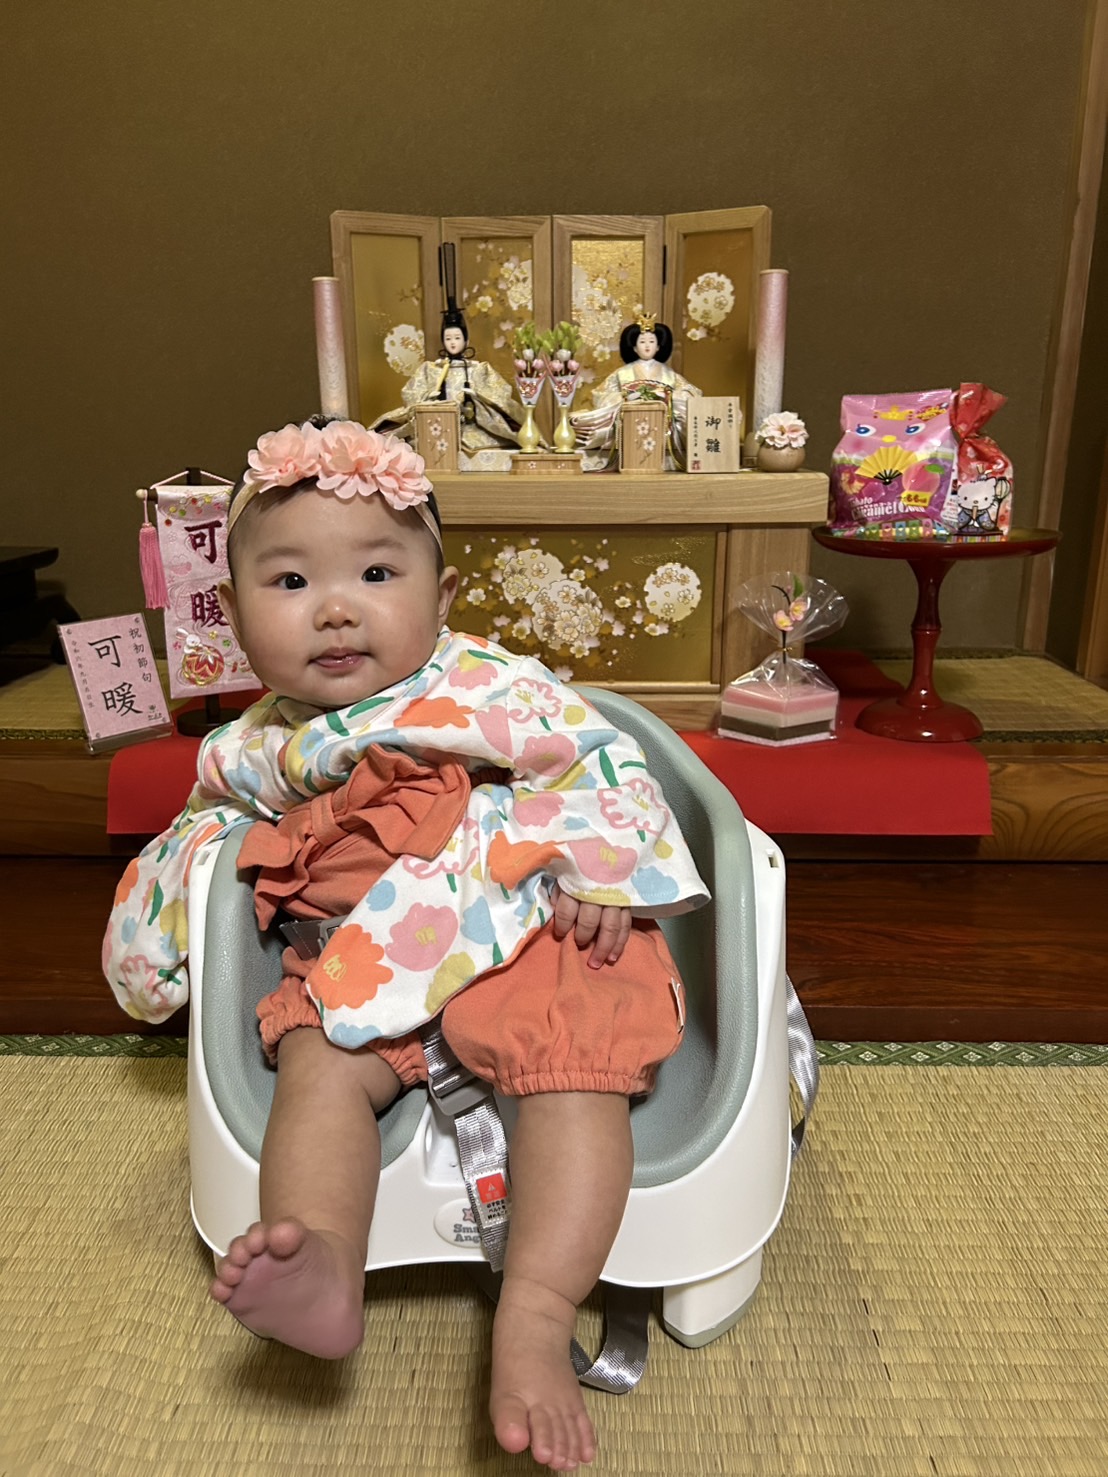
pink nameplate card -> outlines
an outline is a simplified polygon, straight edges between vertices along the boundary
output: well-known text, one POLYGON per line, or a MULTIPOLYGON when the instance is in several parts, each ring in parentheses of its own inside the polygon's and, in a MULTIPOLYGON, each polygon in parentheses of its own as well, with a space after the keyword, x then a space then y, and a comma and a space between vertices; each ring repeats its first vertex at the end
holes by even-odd
POLYGON ((173 733, 172 725, 142 615, 133 614, 59 626, 58 631, 78 698, 90 751, 96 753, 126 744, 173 733))

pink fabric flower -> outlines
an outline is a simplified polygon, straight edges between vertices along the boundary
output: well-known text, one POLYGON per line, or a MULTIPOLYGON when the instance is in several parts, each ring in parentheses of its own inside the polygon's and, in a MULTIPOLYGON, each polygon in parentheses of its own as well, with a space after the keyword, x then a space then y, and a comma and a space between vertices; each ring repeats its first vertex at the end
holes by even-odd
POLYGON ((520 790, 515 793, 512 813, 517 823, 524 827, 543 827, 560 814, 565 802, 559 795, 549 792, 538 793, 520 790))
POLYGON ((635 869, 638 854, 634 849, 622 847, 600 838, 592 838, 585 841, 569 843, 569 850, 577 867, 584 877, 599 883, 609 885, 623 881, 629 877, 635 869))
POLYGON ((320 473, 317 484, 321 490, 334 492, 339 498, 348 499, 358 494, 367 496, 378 490, 393 508, 402 509, 425 501, 431 485, 424 474, 424 460, 402 440, 372 431, 353 421, 332 422, 320 434, 320 473))
POLYGON ((417 902, 405 917, 391 929, 390 942, 385 951, 389 958, 412 971, 432 969, 440 963, 450 948, 458 929, 458 919, 453 909, 446 907, 434 908, 417 902))
POLYGON ((528 739, 519 756, 519 768, 522 773, 534 773, 544 775, 558 775, 568 770, 576 758, 577 752, 575 745, 567 736, 556 734, 541 734, 528 739))
POLYGON ((542 717, 550 718, 559 714, 563 705, 551 684, 528 678, 520 678, 514 684, 507 702, 508 717, 514 722, 523 723, 542 717))
POLYGON ((248 469, 245 479, 262 492, 274 487, 290 487, 305 478, 316 476, 319 470, 320 444, 320 432, 307 421, 299 427, 290 423, 280 430, 263 435, 254 449, 247 455, 248 469))
POLYGON ((669 820, 669 812, 661 802, 650 782, 636 777, 618 788, 601 790, 599 796, 602 814, 614 830, 632 828, 648 834, 662 835, 669 820))
POLYGON ((490 685, 500 669, 494 662, 471 658, 464 666, 460 658, 459 664, 451 671, 447 680, 449 685, 466 689, 473 689, 490 685))
POLYGON ((166 981, 160 976, 156 965, 144 956, 135 954, 126 956, 119 962, 120 981, 129 1000, 134 1003, 144 1017, 148 1017, 152 1007, 168 1013, 180 1002, 172 997, 177 993, 175 981, 166 981))

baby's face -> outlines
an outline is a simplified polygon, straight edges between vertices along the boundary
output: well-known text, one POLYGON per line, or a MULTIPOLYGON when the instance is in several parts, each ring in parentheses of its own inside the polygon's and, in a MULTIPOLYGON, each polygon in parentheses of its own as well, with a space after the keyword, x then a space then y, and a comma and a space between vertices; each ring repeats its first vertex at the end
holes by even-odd
POLYGON ((457 570, 448 569, 439 577, 433 539, 412 513, 397 513, 378 495, 345 499, 311 489, 266 507, 262 493, 256 515, 239 527, 243 538, 235 547, 234 578, 219 587, 224 608, 260 682, 278 693, 325 709, 337 709, 368 697, 417 671, 430 656, 456 590, 457 570))

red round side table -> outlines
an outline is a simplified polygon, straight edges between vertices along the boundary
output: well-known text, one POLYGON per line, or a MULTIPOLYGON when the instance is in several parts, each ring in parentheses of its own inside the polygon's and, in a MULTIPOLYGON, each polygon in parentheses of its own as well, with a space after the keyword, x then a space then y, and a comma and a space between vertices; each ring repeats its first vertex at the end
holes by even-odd
POLYGON ((1013 528, 1005 539, 965 538, 942 540, 880 540, 839 536, 824 528, 813 530, 813 536, 821 546, 847 555, 907 561, 915 576, 920 596, 912 623, 913 668, 908 687, 895 697, 881 699, 864 709, 857 719, 857 727, 879 736, 908 741, 950 742, 978 738, 983 730, 978 718, 965 707, 945 702, 935 690, 933 683, 933 657, 942 630, 939 618, 939 588, 952 566, 963 561, 1036 555, 1054 549, 1060 538, 1059 531, 1013 528))

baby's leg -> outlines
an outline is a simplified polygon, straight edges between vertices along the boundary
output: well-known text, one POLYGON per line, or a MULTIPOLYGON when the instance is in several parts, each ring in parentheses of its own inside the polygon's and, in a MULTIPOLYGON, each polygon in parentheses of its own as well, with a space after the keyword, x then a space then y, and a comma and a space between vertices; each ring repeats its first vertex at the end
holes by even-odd
POLYGON ((391 1068, 375 1053, 333 1047, 321 1029, 301 1026, 280 1038, 277 1084, 262 1151, 260 1195, 262 1218, 231 1244, 211 1286, 211 1296, 254 1332, 323 1358, 342 1358, 362 1342, 365 1257, 380 1168, 380 1140, 375 1114, 395 1096, 400 1083, 391 1068))
POLYGON ((597 1442, 569 1356, 577 1306, 598 1280, 621 1222, 631 1181, 633 1154, 627 1098, 614 1094, 571 1092, 522 1096, 511 1145, 512 1215, 502 1289, 494 1324, 490 1412, 498 1441, 510 1453, 530 1448, 535 1459, 557 1471, 593 1460, 597 1442))

